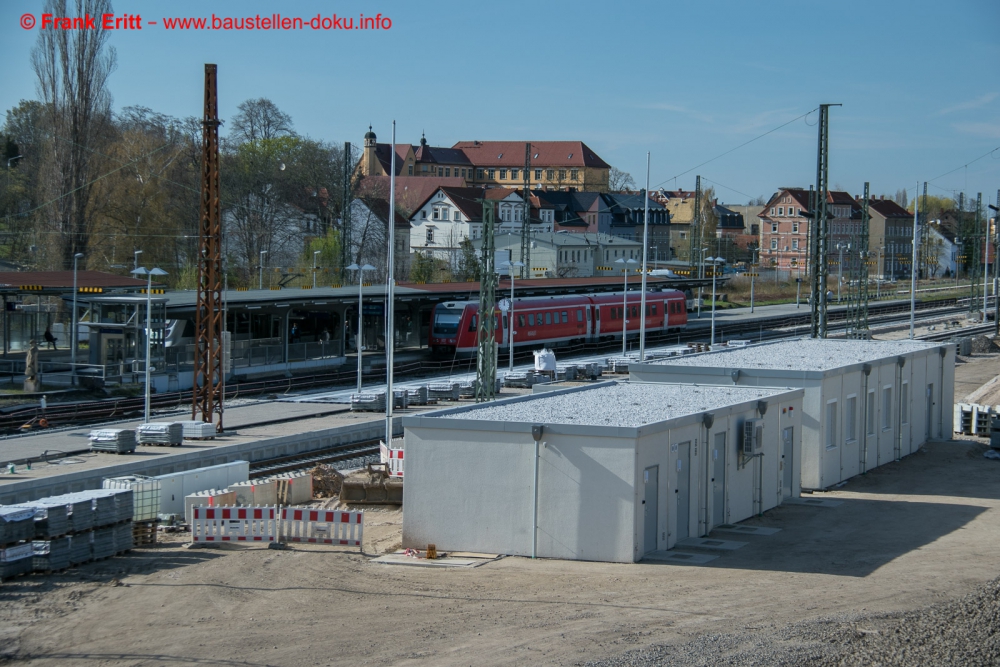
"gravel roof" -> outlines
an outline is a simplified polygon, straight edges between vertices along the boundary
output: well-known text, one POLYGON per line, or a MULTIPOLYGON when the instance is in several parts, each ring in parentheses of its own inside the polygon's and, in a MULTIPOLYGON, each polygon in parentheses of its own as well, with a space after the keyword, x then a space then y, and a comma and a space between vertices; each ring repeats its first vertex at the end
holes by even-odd
POLYGON ((742 402, 765 398, 790 390, 777 388, 737 387, 655 383, 628 383, 624 382, 568 393, 555 392, 540 394, 529 400, 494 403, 457 413, 439 415, 448 418, 594 426, 636 427, 715 409, 742 402))
POLYGON ((759 345, 718 350, 710 353, 668 358, 650 363, 658 365, 701 367, 820 371, 867 362, 935 347, 934 343, 903 340, 899 341, 864 341, 803 338, 759 345))

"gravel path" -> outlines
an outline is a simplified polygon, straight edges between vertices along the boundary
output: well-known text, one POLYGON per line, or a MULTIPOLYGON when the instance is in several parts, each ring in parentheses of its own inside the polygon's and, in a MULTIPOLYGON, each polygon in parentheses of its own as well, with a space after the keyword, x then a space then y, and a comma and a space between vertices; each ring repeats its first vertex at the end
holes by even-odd
POLYGON ((706 635, 685 644, 655 646, 622 654, 606 660, 585 663, 585 667, 649 667, 662 665, 729 666, 773 665, 783 667, 810 665, 818 667, 903 667, 960 665, 964 667, 994 666, 1000 664, 1000 579, 995 579, 963 598, 910 612, 896 614, 844 616, 778 628, 773 626, 748 626, 738 633, 706 635))

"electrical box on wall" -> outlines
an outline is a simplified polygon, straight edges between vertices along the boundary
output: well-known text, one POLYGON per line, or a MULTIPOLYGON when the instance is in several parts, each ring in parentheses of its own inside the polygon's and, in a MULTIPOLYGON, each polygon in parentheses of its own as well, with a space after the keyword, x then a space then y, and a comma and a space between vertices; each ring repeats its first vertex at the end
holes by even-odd
POLYGON ((740 451, 745 456, 752 456, 761 449, 763 438, 763 420, 757 419, 749 419, 743 422, 741 437, 741 444, 740 451))

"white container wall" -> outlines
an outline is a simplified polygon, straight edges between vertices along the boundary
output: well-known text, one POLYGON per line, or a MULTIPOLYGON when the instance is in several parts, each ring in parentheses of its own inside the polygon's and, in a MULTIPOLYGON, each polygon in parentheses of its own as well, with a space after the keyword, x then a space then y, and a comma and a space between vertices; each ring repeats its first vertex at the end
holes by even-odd
POLYGON ((630 367, 631 379, 648 382, 686 382, 724 386, 797 387, 804 389, 802 425, 801 487, 807 489, 825 489, 866 471, 915 452, 925 441, 950 437, 954 384, 954 345, 910 341, 864 341, 800 339, 674 358, 630 367))
POLYGON ((245 461, 234 461, 229 463, 184 471, 155 477, 161 484, 160 513, 182 515, 185 510, 184 500, 186 496, 201 491, 213 489, 224 489, 237 482, 249 480, 249 463, 245 461))
POLYGON ((798 457, 802 390, 684 386, 611 382, 496 402, 485 406, 456 408, 404 419, 407 470, 403 538, 404 546, 423 548, 430 542, 443 549, 531 556, 535 449, 532 425, 543 425, 538 462, 537 555, 542 557, 621 562, 636 562, 647 552, 671 548, 681 539, 706 535, 714 526, 739 521, 778 505, 784 497, 798 494, 798 478, 783 464, 782 436, 788 438, 788 458, 798 457), (758 445, 752 457, 742 455, 744 425, 759 418, 758 445))

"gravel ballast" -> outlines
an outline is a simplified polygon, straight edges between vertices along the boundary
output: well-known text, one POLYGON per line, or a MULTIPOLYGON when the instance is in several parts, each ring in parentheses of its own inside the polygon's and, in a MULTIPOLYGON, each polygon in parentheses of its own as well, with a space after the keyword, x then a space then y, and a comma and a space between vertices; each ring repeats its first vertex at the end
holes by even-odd
POLYGON ((573 392, 541 394, 528 400, 502 401, 452 414, 441 414, 441 419, 456 416, 464 419, 600 426, 636 427, 750 401, 763 399, 793 390, 777 388, 707 386, 688 384, 641 383, 627 382, 611 384, 573 392))
POLYGON ((685 644, 659 645, 628 652, 603 660, 585 663, 585 667, 648 667, 664 665, 721 666, 755 665, 837 667, 899 666, 904 667, 958 665, 965 667, 986 667, 1000 664, 1000 579, 995 579, 962 598, 909 612, 892 614, 861 614, 801 623, 779 628, 772 626, 750 626, 737 633, 706 635, 685 644))
POLYGON ((868 362, 923 350, 938 346, 938 344, 913 341, 859 341, 803 338, 713 351, 709 353, 676 357, 650 362, 653 365, 670 366, 820 371, 868 362))

